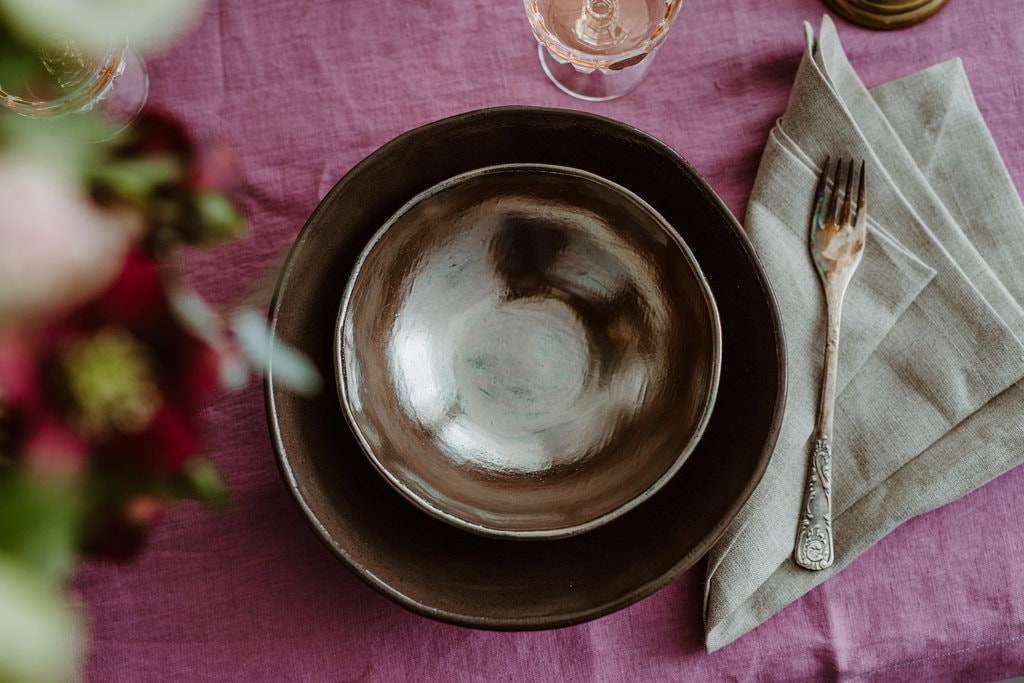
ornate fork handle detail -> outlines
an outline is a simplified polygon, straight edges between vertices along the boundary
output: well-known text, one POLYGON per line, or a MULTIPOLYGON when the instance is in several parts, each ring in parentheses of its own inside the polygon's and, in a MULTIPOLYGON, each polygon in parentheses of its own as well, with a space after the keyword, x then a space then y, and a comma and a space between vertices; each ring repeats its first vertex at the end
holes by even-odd
POLYGON ((840 319, 845 291, 860 261, 866 237, 866 213, 865 167, 862 161, 854 206, 854 163, 850 162, 846 174, 845 193, 840 186, 843 163, 837 163, 830 198, 826 203, 829 162, 827 158, 816 190, 810 237, 810 252, 824 290, 827 314, 827 325, 824 355, 824 367, 814 446, 794 552, 794 560, 799 566, 812 570, 822 570, 832 565, 834 558, 832 489, 832 433, 838 359, 840 319))
POLYGON ((810 569, 819 570, 831 566, 833 558, 832 499, 831 475, 832 461, 831 443, 829 437, 819 437, 815 442, 795 553, 795 560, 800 566, 810 569))

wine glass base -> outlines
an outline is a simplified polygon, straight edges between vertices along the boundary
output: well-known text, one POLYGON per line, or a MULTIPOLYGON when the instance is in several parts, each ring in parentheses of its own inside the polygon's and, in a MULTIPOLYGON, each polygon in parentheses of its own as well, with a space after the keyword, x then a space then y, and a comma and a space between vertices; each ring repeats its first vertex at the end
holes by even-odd
POLYGON ((110 91, 96 105, 96 111, 110 127, 111 132, 109 137, 113 137, 122 131, 138 116, 148 99, 149 87, 148 70, 144 61, 129 49, 123 52, 124 69, 116 78, 110 91))
POLYGON ((654 53, 649 54, 636 64, 617 71, 596 69, 589 72, 582 72, 571 64, 558 62, 545 47, 538 44, 538 54, 543 70, 552 83, 564 92, 578 99, 589 101, 605 101, 619 98, 636 88, 646 75, 653 61, 654 53))

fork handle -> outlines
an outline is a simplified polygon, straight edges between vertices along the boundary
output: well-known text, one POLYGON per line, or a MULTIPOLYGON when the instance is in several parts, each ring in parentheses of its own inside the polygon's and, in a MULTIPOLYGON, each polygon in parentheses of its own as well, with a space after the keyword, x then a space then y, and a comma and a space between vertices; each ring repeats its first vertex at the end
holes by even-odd
POLYGON ((819 434, 815 442, 804 498, 803 507, 794 554, 794 560, 799 566, 812 570, 820 570, 831 566, 833 561, 832 494, 831 474, 832 470, 832 447, 830 435, 819 434))

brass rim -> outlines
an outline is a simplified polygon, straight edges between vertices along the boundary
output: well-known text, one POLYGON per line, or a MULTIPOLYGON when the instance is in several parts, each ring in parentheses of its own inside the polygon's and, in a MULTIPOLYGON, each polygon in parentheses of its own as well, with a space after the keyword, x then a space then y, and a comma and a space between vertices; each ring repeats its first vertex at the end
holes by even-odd
POLYGON ((944 6, 948 0, 823 0, 824 4, 849 21, 867 27, 877 29, 893 29, 904 28, 918 23, 930 17, 944 6))

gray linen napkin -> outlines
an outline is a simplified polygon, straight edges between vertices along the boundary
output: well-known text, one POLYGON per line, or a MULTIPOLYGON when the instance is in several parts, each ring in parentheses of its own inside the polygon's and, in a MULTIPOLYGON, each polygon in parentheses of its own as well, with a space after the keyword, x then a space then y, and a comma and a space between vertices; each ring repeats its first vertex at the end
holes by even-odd
POLYGON ((1024 209, 975 103, 960 62, 956 59, 868 91, 845 56, 832 21, 825 16, 818 39, 805 24, 807 46, 786 111, 771 132, 752 193, 745 225, 777 294, 787 345, 788 396, 777 446, 763 480, 709 558, 705 600, 706 647, 710 652, 727 645, 851 563, 858 555, 907 519, 951 502, 1024 461, 1024 383, 1016 384, 1024 375, 1024 273, 1024 209), (825 318, 824 298, 808 253, 807 238, 815 180, 827 155, 867 160, 869 241, 844 303, 834 441, 835 565, 819 573, 800 569, 791 559, 816 413, 821 374, 825 318))

